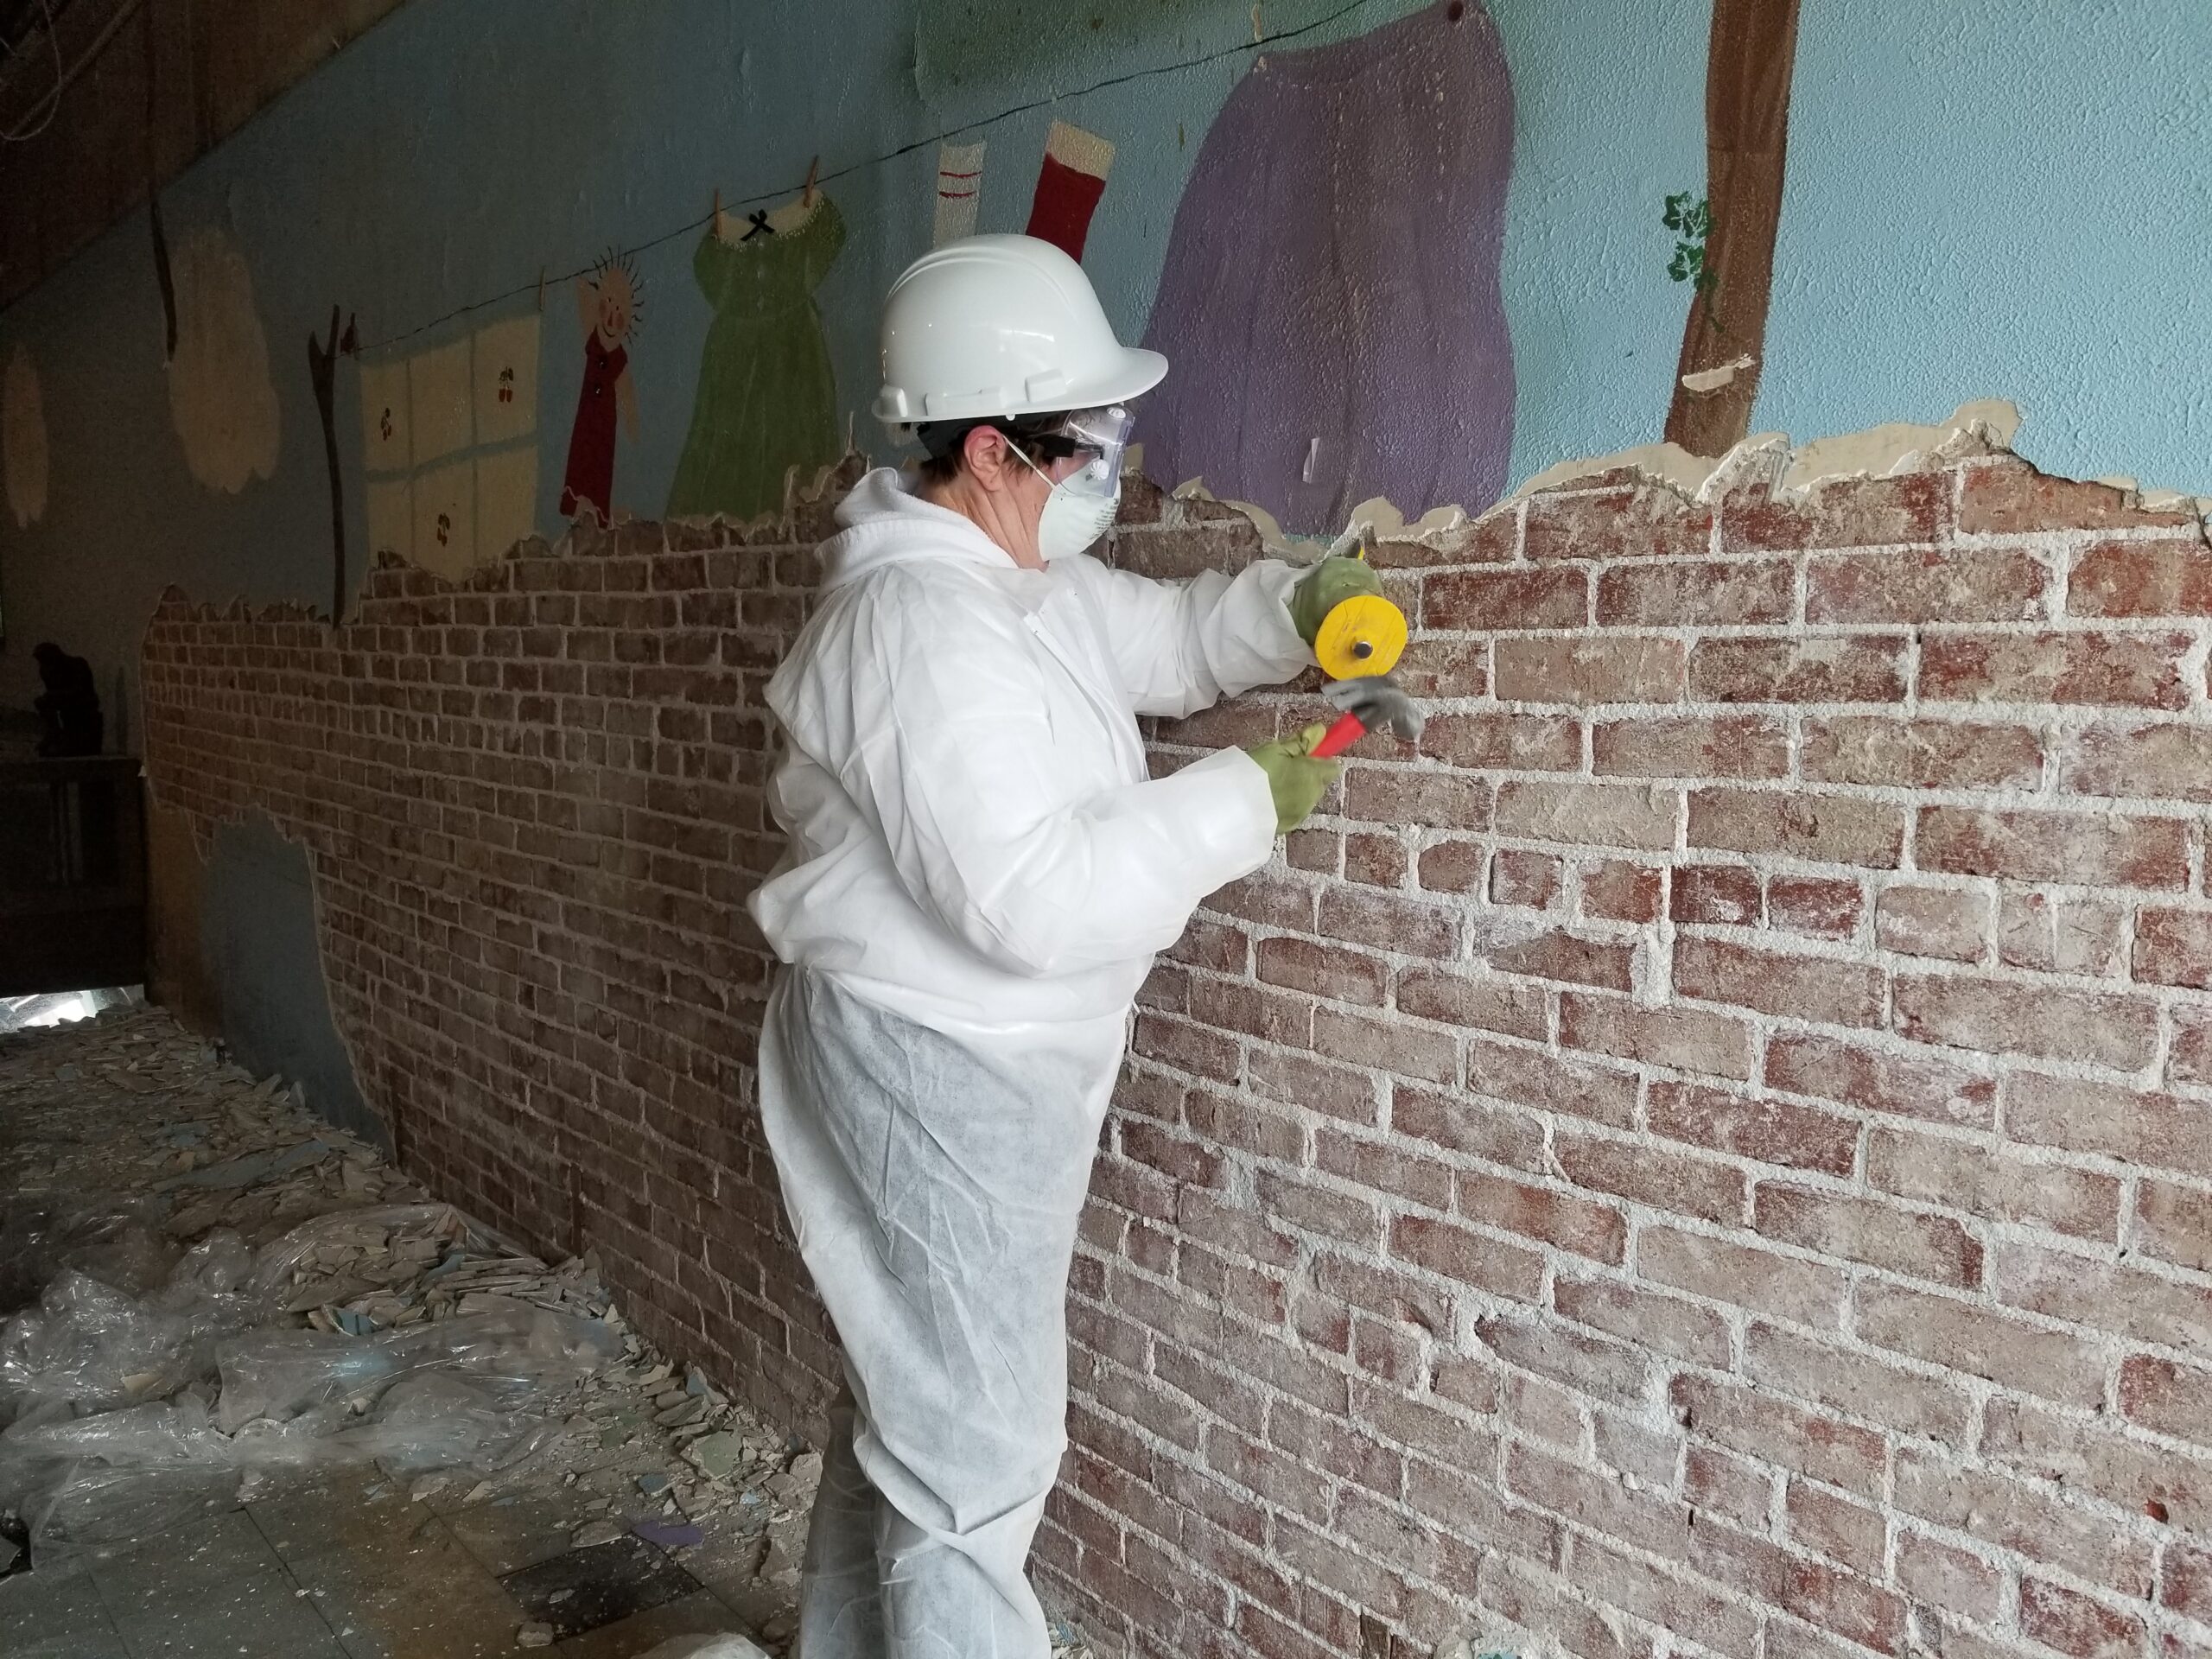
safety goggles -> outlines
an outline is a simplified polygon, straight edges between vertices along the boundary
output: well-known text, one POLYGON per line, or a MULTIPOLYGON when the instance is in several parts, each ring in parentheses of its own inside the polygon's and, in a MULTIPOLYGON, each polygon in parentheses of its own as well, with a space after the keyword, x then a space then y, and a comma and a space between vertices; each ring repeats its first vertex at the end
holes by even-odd
POLYGON ((1056 427, 1029 441, 1027 446, 1046 462, 1074 459, 1080 463, 1075 473, 1059 481, 1087 493, 1108 496, 1116 493, 1133 421, 1130 412, 1123 406, 1116 405, 1071 411, 1056 427))

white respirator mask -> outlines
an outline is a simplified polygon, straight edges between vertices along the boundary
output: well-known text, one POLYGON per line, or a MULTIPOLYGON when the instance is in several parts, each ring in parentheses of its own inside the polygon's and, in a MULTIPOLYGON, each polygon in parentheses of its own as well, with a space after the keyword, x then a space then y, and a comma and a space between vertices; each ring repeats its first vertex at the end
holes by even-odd
POLYGON ((1083 464, 1067 478, 1056 480, 1016 445, 1014 452, 1052 486, 1037 530, 1039 556, 1046 562, 1084 551, 1100 539, 1112 524, 1118 505, 1122 465, 1133 420, 1126 408, 1115 406, 1072 411, 1058 431, 1039 444, 1051 459, 1077 457, 1083 464))

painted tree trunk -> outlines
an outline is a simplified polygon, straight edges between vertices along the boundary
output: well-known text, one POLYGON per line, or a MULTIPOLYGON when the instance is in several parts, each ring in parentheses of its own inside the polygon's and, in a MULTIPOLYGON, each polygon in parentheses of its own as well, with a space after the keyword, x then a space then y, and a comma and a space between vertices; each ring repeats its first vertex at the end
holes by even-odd
POLYGON ((1707 107, 1708 141, 1707 191, 1712 222, 1704 257, 1707 277, 1692 296, 1664 436, 1697 455, 1718 455, 1746 435, 1761 373, 1776 243, 1784 181, 1788 111, 1796 50, 1798 0, 1715 0, 1710 36, 1707 107), (1751 362, 1711 391, 1694 391, 1681 385, 1681 377, 1718 368, 1745 357, 1751 362))
POLYGON ((1294 531, 1335 531, 1361 500, 1383 495, 1409 516, 1446 503, 1479 512, 1503 489, 1511 439, 1515 374, 1501 295, 1499 264, 1512 136, 1510 83, 1497 28, 1480 5, 1451 0, 1339 44, 1263 56, 1233 91, 1206 137, 1178 211, 1145 343, 1169 356, 1169 377, 1138 409, 1147 473, 1167 486, 1199 477, 1215 495, 1262 505, 1294 531))

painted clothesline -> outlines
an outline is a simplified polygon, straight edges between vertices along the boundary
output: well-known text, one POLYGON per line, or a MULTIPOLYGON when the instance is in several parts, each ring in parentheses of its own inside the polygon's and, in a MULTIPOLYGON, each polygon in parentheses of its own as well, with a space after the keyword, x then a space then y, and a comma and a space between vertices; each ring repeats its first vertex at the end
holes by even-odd
MULTIPOLYGON (((1071 99, 1161 75, 1180 73, 1243 53, 1260 53, 1274 45, 1324 29, 1370 3, 1371 0, 1351 1, 1309 22, 1174 62, 1128 72, 1065 92, 1056 92, 911 142, 879 155, 855 162, 812 179, 815 189, 957 137, 1071 99)), ((565 283, 593 273, 597 262, 557 276, 543 275, 503 292, 461 306, 420 325, 360 343, 359 353, 376 351, 425 334, 478 311, 527 296, 541 295, 548 283, 565 283)), ((620 256, 640 253, 700 231, 712 222, 711 213, 619 251, 620 256)), ((741 208, 779 200, 800 188, 789 187, 736 199, 728 206, 741 208)))

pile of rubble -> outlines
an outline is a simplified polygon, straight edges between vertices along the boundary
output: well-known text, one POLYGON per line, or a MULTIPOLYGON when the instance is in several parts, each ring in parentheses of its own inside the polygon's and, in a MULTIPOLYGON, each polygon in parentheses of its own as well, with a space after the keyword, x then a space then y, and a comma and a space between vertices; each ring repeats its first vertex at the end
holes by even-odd
MULTIPOLYGON (((0 1037, 0 1573, 27 1570, 146 1535, 192 1514, 248 1501, 273 1483, 351 1463, 435 1510, 561 1500, 579 1551, 636 1538, 684 1559, 735 1560, 752 1580, 737 1602, 772 1649, 789 1643, 805 1522, 822 1459, 628 1332, 588 1256, 551 1267, 437 1202, 367 1145, 317 1117, 276 1077, 257 1081, 156 1010, 129 1007, 71 1026, 0 1037)), ((524 1647, 551 1643, 551 1626, 532 1621, 515 1633, 524 1647)))

